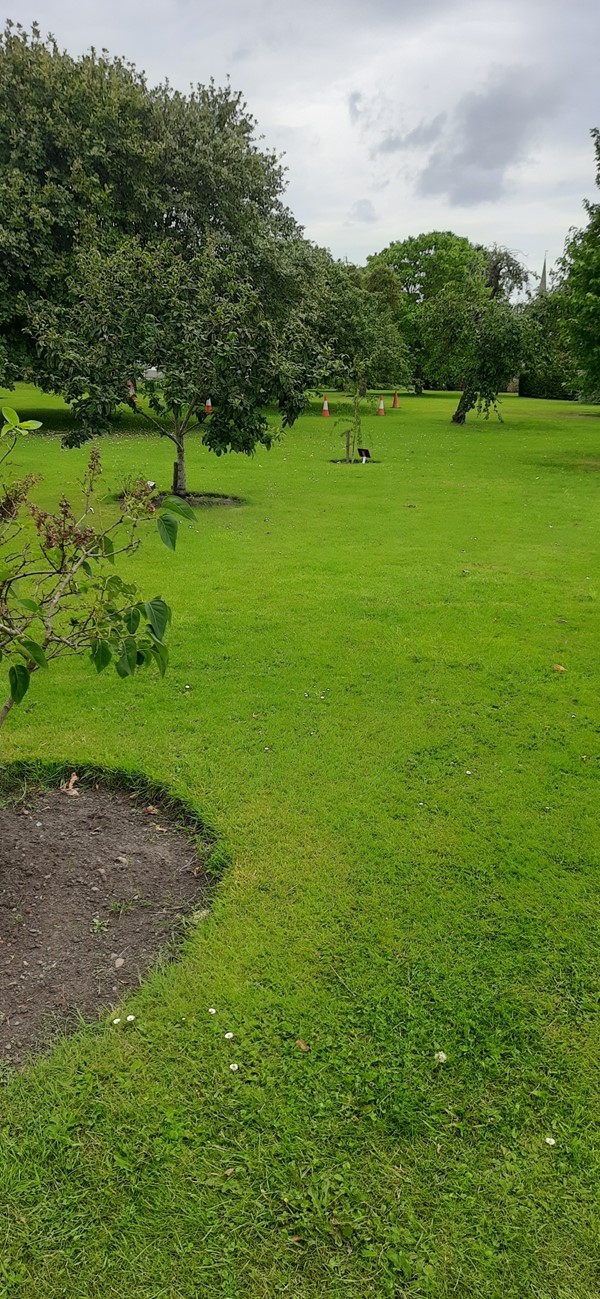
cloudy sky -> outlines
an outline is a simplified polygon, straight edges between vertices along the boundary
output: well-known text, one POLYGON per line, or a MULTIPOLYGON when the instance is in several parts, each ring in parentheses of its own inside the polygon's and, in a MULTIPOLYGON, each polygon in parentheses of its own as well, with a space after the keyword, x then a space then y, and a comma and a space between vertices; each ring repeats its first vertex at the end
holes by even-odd
POLYGON ((589 128, 600 125, 599 63, 600 7, 596 0, 253 0, 14 0, 4 0, 3 14, 27 25, 35 19, 74 54, 94 45, 133 60, 154 82, 167 78, 182 90, 191 82, 226 79, 243 92, 268 144, 285 153, 288 170, 288 202, 310 238, 357 262, 395 239, 433 229, 451 229, 479 241, 505 244, 539 272, 547 248, 550 263, 560 254, 568 227, 583 224, 582 198, 594 196, 595 166, 589 128))

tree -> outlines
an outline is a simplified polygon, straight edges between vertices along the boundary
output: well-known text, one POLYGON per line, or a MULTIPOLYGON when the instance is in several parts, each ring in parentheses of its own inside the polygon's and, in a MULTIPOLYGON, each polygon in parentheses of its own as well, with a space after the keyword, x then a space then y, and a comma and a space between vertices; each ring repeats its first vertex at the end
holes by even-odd
POLYGON ((412 374, 416 392, 420 392, 433 378, 425 345, 423 330, 423 309, 445 286, 452 285, 464 292, 480 285, 485 281, 487 262, 485 250, 472 245, 468 239, 447 231, 434 231, 392 243, 379 253, 369 257, 367 263, 367 281, 373 283, 373 277, 380 276, 383 266, 394 275, 401 292, 395 311, 397 325, 410 350, 412 374))
POLYGON ((504 247, 495 244, 487 248, 482 245, 476 245, 477 249, 482 252, 485 259, 485 283, 489 290, 492 298, 500 298, 508 302, 515 293, 526 290, 530 277, 528 270, 510 251, 504 247))
POLYGON ((357 268, 343 263, 324 260, 323 265, 323 280, 317 329, 323 355, 324 379, 349 391, 353 398, 353 422, 344 432, 346 462, 353 458, 360 433, 360 402, 369 387, 392 384, 398 387, 408 380, 407 350, 399 331, 385 290, 365 288, 364 279, 357 268))
MULTIPOLYGON (((59 658, 87 654, 98 673, 113 664, 122 679, 155 662, 163 676, 169 659, 164 638, 172 613, 160 596, 144 601, 134 585, 123 580, 114 569, 117 557, 132 554, 139 544, 139 530, 144 521, 155 516, 162 539, 174 550, 177 534, 177 512, 193 518, 193 513, 179 501, 165 501, 166 508, 156 513, 149 484, 141 480, 128 484, 115 517, 104 521, 97 491, 102 468, 97 448, 92 448, 82 487, 82 503, 77 509, 63 496, 55 513, 43 512, 29 497, 39 478, 34 475, 0 482, 0 658, 8 663, 9 695, 0 710, 0 728, 14 705, 22 702, 33 674, 59 658)), ((37 421, 21 422, 13 408, 4 408, 0 437, 0 464, 7 462, 19 438, 40 427, 37 421)))
POLYGON ((304 393, 310 377, 311 335, 305 311, 304 243, 265 236, 244 259, 236 250, 223 250, 215 236, 186 259, 170 242, 143 246, 137 239, 124 239, 112 253, 91 249, 80 252, 75 262, 70 305, 38 304, 31 319, 47 383, 72 403, 79 422, 69 444, 78 443, 107 428, 114 410, 125 401, 162 436, 172 441, 176 451, 173 490, 179 496, 187 494, 185 448, 188 435, 198 431, 204 444, 218 455, 231 450, 251 454, 258 443, 270 447, 276 434, 264 411, 269 402, 277 402, 284 425, 292 422, 304 406, 304 393), (157 378, 143 381, 152 368, 157 378), (205 411, 209 397, 213 405, 212 414, 205 411))
MULTIPOLYGON (((567 243, 562 263, 563 285, 567 327, 571 343, 581 372, 579 387, 586 395, 595 399, 600 398, 600 203, 586 201, 584 205, 588 216, 588 223, 584 229, 574 232, 567 243)), ((596 156, 596 183, 600 187, 600 129, 593 129, 592 134, 596 156)))
POLYGON ((580 380, 567 326, 567 310, 564 288, 557 286, 548 292, 534 295, 522 308, 523 340, 523 368, 519 378, 519 395, 553 399, 573 399, 577 393, 580 380))
POLYGON ((449 283, 424 308, 424 340, 433 374, 442 386, 458 374, 462 391, 457 408, 452 418, 453 422, 463 425, 469 411, 476 407, 488 415, 491 408, 497 409, 497 396, 519 369, 522 350, 522 331, 519 317, 513 308, 499 297, 493 297, 484 285, 475 293, 465 293, 449 283))
POLYGON ((283 171, 277 156, 262 149, 256 141, 256 125, 241 96, 228 87, 198 86, 185 96, 164 85, 152 89, 132 64, 93 51, 75 60, 51 39, 43 40, 36 25, 29 32, 8 22, 0 39, 0 347, 1 381, 7 385, 29 373, 46 387, 50 386, 28 326, 31 307, 41 301, 66 304, 80 247, 92 246, 110 253, 123 237, 137 236, 142 246, 167 239, 184 256, 194 257, 209 236, 221 247, 252 249, 260 232, 289 236, 295 224, 282 203, 283 171))

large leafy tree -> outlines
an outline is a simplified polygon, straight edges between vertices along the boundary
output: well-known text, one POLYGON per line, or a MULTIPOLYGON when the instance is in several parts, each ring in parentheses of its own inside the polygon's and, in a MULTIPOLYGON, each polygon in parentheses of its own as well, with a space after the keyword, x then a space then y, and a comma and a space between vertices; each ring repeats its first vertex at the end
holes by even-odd
POLYGON ((48 383, 72 403, 79 421, 70 443, 79 443, 106 428, 115 409, 125 401, 162 436, 172 441, 176 455, 173 489, 180 496, 187 492, 185 449, 188 437, 196 432, 217 455, 230 450, 251 454, 258 442, 270 447, 276 432, 264 412, 268 404, 277 403, 284 425, 292 422, 304 406, 304 392, 312 377, 313 335, 305 312, 305 282, 311 266, 303 241, 265 239, 254 247, 250 264, 238 251, 222 249, 216 234, 186 258, 168 241, 144 246, 136 239, 124 239, 113 252, 88 249, 77 255, 70 304, 40 303, 34 311, 33 326, 48 383), (210 397, 213 413, 205 411, 210 397))
POLYGON ((240 96, 228 87, 199 86, 185 96, 164 85, 152 89, 132 64, 93 51, 75 60, 51 39, 44 40, 36 26, 29 32, 8 22, 0 41, 0 359, 5 384, 33 368, 39 381, 49 386, 38 357, 34 368, 32 335, 24 330, 32 304, 42 301, 62 304, 68 299, 78 249, 89 244, 109 250, 123 237, 137 236, 143 245, 165 239, 175 244, 182 255, 194 257, 209 235, 223 247, 253 246, 258 231, 288 234, 294 223, 282 204, 283 172, 276 156, 262 149, 256 139, 256 125, 240 96))
POLYGON ((410 349, 413 380, 417 393, 433 379, 433 367, 430 366, 423 327, 425 305, 434 299, 439 292, 449 286, 463 294, 478 288, 485 280, 488 265, 485 250, 475 247, 468 239, 447 231, 434 231, 391 243, 386 249, 368 258, 366 280, 369 287, 375 288, 382 283, 384 270, 393 273, 400 292, 394 308, 398 326, 410 349))
POLYGON ((499 297, 493 297, 486 286, 481 286, 477 292, 466 293, 450 283, 425 306, 423 322, 424 340, 432 373, 437 382, 444 386, 458 382, 462 390, 457 408, 452 417, 453 423, 464 424, 468 412, 477 406, 487 415, 492 408, 497 410, 497 395, 518 372, 522 355, 523 341, 520 317, 511 305, 499 297))
MULTIPOLYGON (((563 261, 565 307, 570 339, 581 371, 580 385, 585 394, 596 398, 600 397, 600 202, 593 203, 586 200, 585 205, 588 216, 588 222, 585 228, 574 233, 567 244, 563 261)), ((600 187, 600 129, 593 129, 592 134, 596 155, 597 174, 596 181, 600 187)))

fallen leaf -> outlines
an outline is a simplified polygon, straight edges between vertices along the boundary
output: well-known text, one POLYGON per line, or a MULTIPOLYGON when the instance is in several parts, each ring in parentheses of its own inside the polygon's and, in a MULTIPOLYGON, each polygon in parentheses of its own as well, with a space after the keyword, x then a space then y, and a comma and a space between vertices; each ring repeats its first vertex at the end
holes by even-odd
POLYGON ((224 1174, 226 1177, 230 1177, 235 1172, 234 1168, 230 1168, 226 1170, 224 1174))
POLYGON ((295 1043, 298 1048, 304 1052, 309 1052, 311 1047, 302 1040, 303 1039, 298 1038, 295 1043))
POLYGON ((566 671, 565 667, 559 664, 554 664, 553 666, 553 670, 561 673, 566 671))
POLYGON ((303 1238, 297 1235, 295 1235, 290 1238, 290 1239, 292 1243, 301 1243, 303 1238))
POLYGON ((150 805, 145 808, 145 812, 150 815, 156 815, 158 810, 157 808, 151 805, 150 805))
POLYGON ((155 826, 155 830, 164 833, 168 833, 168 829, 157 824, 155 826))
POLYGON ((70 796, 78 797, 78 792, 73 786, 78 782, 79 778, 76 773, 72 773, 68 782, 63 782, 60 786, 61 791, 70 796))
POLYGON ((254 719, 258 719, 260 716, 260 714, 258 713, 253 713, 252 716, 254 719))
POLYGON ((589 756, 587 755, 582 755, 581 761, 588 762, 589 760, 589 756))

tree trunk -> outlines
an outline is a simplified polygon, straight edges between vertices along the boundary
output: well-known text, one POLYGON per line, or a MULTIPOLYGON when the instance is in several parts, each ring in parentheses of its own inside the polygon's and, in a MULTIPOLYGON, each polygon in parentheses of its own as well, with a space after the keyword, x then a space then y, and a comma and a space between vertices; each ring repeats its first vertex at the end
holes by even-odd
POLYGON ((184 441, 182 437, 177 443, 177 459, 174 463, 173 484, 172 490, 174 495, 185 496, 187 491, 186 482, 186 469, 185 462, 184 441))
POLYGON ((350 449, 351 437, 351 429, 347 429, 345 434, 346 446, 346 463, 350 463, 351 459, 350 449))
POLYGON ((465 425, 466 416, 470 410, 475 406, 475 396, 466 389, 461 394, 457 408, 452 417, 452 422, 461 425, 465 425))
POLYGON ((9 712, 12 709, 14 701, 10 696, 0 710, 0 730, 3 725, 9 712))

